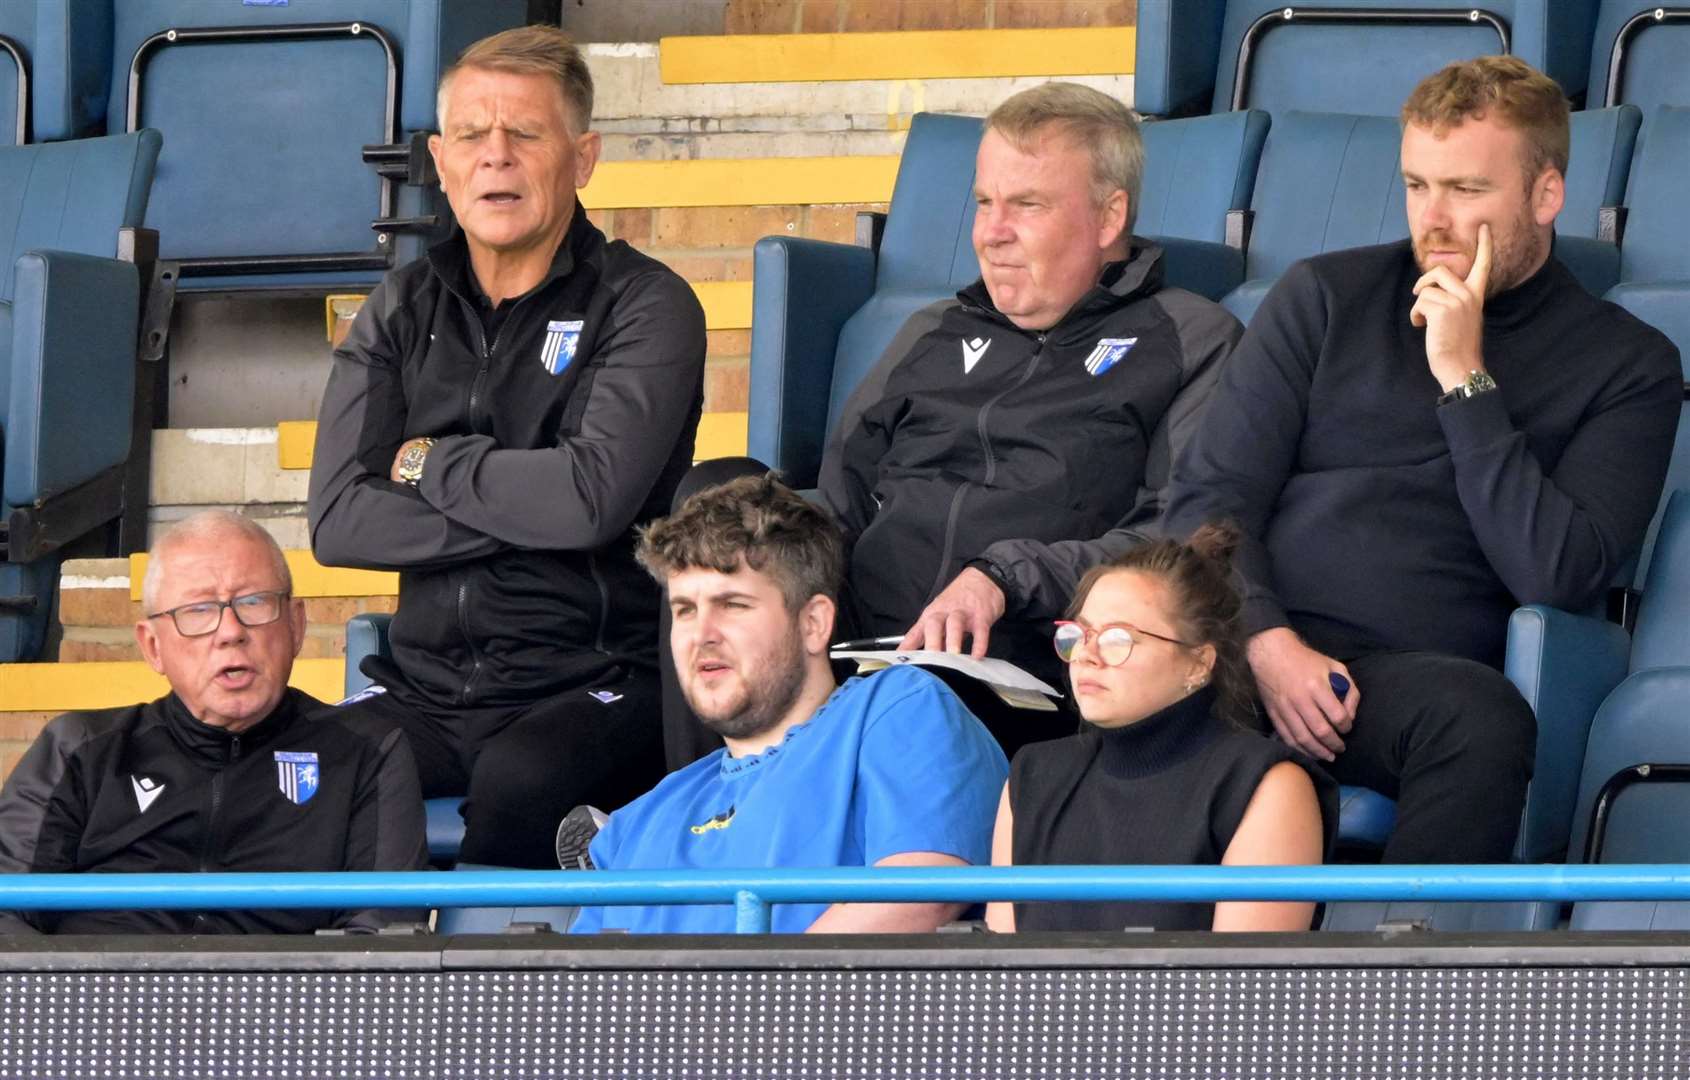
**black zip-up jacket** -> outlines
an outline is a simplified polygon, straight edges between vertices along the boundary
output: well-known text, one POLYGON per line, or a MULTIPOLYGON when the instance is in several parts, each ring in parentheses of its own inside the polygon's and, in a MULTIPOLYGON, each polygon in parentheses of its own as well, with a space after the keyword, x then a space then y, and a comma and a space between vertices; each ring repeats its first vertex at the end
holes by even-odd
POLYGON ((1139 530, 1159 517, 1172 455, 1192 429, 1242 328, 1222 307, 1183 290, 1163 287, 1162 249, 1134 237, 1129 260, 1107 266, 1099 282, 1048 332, 1022 331, 996 310, 982 281, 912 317, 848 401, 823 460, 819 487, 851 543, 849 580, 861 632, 900 635, 960 570, 973 563, 1005 591, 1006 615, 992 631, 990 652, 1049 676, 1057 672, 1048 621, 1060 615, 1085 569, 1143 541, 1139 530))
MULTIPOLYGON (((389 871, 423 869, 427 862, 424 816, 414 761, 401 731, 369 735, 343 726, 326 706, 291 688, 268 717, 237 735, 198 722, 174 694, 147 704, 93 712, 72 712, 53 719, 21 759, 0 793, 0 873, 167 873, 257 871, 389 871)), ((43 931, 63 933, 302 933, 328 927, 373 931, 388 922, 419 920, 421 911, 203 910, 0 913, 0 933, 43 931)))
POLYGON ((546 278, 530 292, 501 305, 495 334, 484 332, 466 241, 461 233, 385 279, 367 300, 336 357, 321 409, 309 498, 314 553, 321 563, 400 571, 400 603, 390 634, 394 663, 366 662, 366 671, 412 703, 438 712, 470 706, 510 706, 594 682, 631 663, 655 666, 659 591, 633 559, 634 527, 664 513, 691 458, 701 406, 705 338, 703 312, 687 283, 661 264, 605 237, 578 209, 546 278), (415 488, 388 479, 398 446, 420 435, 437 438, 415 488))

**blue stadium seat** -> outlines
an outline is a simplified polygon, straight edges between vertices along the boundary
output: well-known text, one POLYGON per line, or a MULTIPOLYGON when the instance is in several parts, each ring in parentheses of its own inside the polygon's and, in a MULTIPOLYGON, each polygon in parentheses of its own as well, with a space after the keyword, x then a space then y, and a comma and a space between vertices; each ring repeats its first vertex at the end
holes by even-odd
MULTIPOLYGON (((1537 761, 1515 855, 1520 862, 1582 861, 1591 809, 1599 790, 1614 774, 1640 763, 1690 763, 1690 726, 1684 722, 1690 684, 1690 491, 1670 494, 1633 634, 1606 620, 1535 605, 1518 610, 1510 622, 1507 672, 1538 714, 1537 761)), ((1616 842, 1603 857, 1610 862, 1690 861, 1683 830, 1686 784, 1642 786, 1629 794, 1624 814, 1611 819, 1616 842), (1638 858, 1651 850, 1660 858, 1638 858)), ((1437 929, 1531 929, 1554 925, 1544 905, 1389 904, 1332 904, 1325 925, 1328 929, 1367 930, 1382 922, 1415 919, 1437 929)), ((1583 918, 1646 918, 1647 912, 1592 907, 1583 918)), ((1690 919, 1683 911, 1662 918, 1690 919)))
POLYGON ((1486 0, 1479 18, 1468 17, 1476 6, 1439 0, 1343 0, 1311 7, 1262 0, 1140 0, 1137 11, 1135 98, 1141 112, 1159 116, 1260 107, 1276 114, 1289 110, 1330 110, 1394 116, 1414 84, 1450 61, 1509 51, 1556 78, 1572 97, 1583 94, 1590 71, 1590 46, 1596 0, 1486 0), (1242 57, 1246 65, 1244 79, 1236 78, 1242 57))
POLYGON ((788 482, 798 488, 814 487, 827 432, 836 422, 846 399, 912 313, 965 287, 980 276, 970 237, 974 215, 973 166, 983 123, 976 118, 923 113, 914 117, 905 146, 879 249, 799 238, 765 237, 755 247, 748 439, 748 455, 784 472, 788 482))
MULTIPOLYGON (((1620 261, 1620 282, 1605 296, 1673 338, 1683 359, 1690 364, 1690 203, 1684 195, 1690 188, 1690 106, 1661 106, 1652 111, 1633 163, 1626 203, 1627 215, 1620 261)), ((1682 419, 1666 486, 1668 492, 1690 488, 1690 412, 1688 408, 1682 419)), ((1645 580, 1660 518, 1659 513, 1650 528, 1638 566, 1636 582, 1645 580)))
POLYGON ((35 0, 31 2, 0 2, 0 147, 32 142, 58 141, 97 133, 106 112, 113 11, 109 0, 35 0))
MULTIPOLYGON (((794 486, 813 487, 826 438, 849 395, 912 313, 973 283, 980 276, 971 237, 974 214, 973 165, 982 127, 980 119, 923 113, 912 121, 879 249, 790 237, 766 237, 756 245, 748 440, 749 455, 783 471, 794 486)), ((1267 123, 1265 113, 1242 113, 1146 125, 1146 172, 1135 231, 1165 248, 1167 283, 1217 298, 1239 281, 1243 260, 1236 246, 1228 247, 1228 213, 1248 205, 1267 123)))
POLYGON ((145 487, 133 490, 126 466, 134 442, 150 438, 149 425, 136 423, 137 341, 143 286, 136 263, 119 259, 124 230, 134 230, 142 220, 161 139, 149 130, 126 136, 0 148, 0 461, 0 526, 0 661, 36 658, 42 644, 57 575, 58 548, 129 511, 144 529, 145 487))
MULTIPOLYGON (((580 909, 572 905, 548 905, 542 906, 441 908, 437 911, 435 930, 437 935, 492 934, 505 933, 514 923, 538 924, 559 933, 566 933, 580 909)), ((460 863, 454 869, 458 871, 498 871, 512 868, 460 863)))
MULTIPOLYGON (((391 657, 387 634, 393 617, 384 613, 366 613, 352 617, 346 624, 346 655, 343 691, 348 699, 372 686, 373 681, 359 670, 361 660, 372 655, 391 657)), ((438 797, 425 800, 426 834, 430 858, 436 863, 449 864, 455 861, 460 850, 465 831, 465 824, 460 812, 462 797, 438 797)))
POLYGON ((1684 59, 1690 52, 1690 3, 1650 3, 1643 0, 1601 0, 1592 41, 1586 102, 1589 107, 1627 103, 1639 105, 1647 111, 1661 104, 1690 105, 1690 66, 1684 59))
POLYGON ((115 6, 108 126, 113 132, 151 125, 168 136, 147 224, 161 233, 165 257, 182 263, 183 287, 196 290, 325 289, 373 285, 388 268, 418 256, 450 216, 425 163, 398 149, 377 168, 363 160, 364 146, 402 146, 435 126, 435 90, 439 74, 469 42, 525 21, 526 0, 449 3, 444 0, 295 0, 283 5, 252 5, 233 0, 123 0, 115 6), (377 218, 390 224, 373 231, 377 218))
MULTIPOLYGON (((1239 319, 1248 322, 1279 275, 1296 261, 1320 253, 1402 239, 1408 231, 1400 164, 1401 125, 1391 117, 1293 111, 1277 116, 1268 134, 1253 198, 1253 221, 1245 257, 1246 281, 1222 301, 1239 319)), ((1605 233, 1605 210, 1621 204, 1641 116, 1637 108, 1628 107, 1574 113, 1565 209, 1557 221, 1557 255, 1593 293, 1601 294, 1620 277, 1620 253, 1605 233)))
POLYGON ((1259 110, 1246 110, 1209 116, 1147 123, 1142 127, 1146 154, 1145 174, 1134 231, 1163 247, 1166 281, 1217 301, 1243 281, 1244 261, 1241 214, 1250 207, 1262 150, 1271 123, 1268 114, 1259 110))

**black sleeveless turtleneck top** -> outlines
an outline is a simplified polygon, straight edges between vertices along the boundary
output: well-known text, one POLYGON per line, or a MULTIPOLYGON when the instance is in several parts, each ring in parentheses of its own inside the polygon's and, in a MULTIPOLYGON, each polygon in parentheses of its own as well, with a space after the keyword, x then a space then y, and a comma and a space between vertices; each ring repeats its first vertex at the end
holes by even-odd
MULTIPOLYGON (((1215 691, 1207 687, 1136 723, 1117 729, 1091 728, 1073 737, 1028 745, 1014 758, 1009 783, 1013 819, 1012 856, 1016 865, 1218 865, 1263 775, 1280 761, 1298 761, 1315 781, 1329 849, 1337 822, 1337 786, 1323 771, 1278 741, 1232 727, 1213 715, 1215 691)), ((1016 930, 1208 930, 1212 925, 1214 904, 1161 902, 1033 902, 1015 904, 1016 930)))

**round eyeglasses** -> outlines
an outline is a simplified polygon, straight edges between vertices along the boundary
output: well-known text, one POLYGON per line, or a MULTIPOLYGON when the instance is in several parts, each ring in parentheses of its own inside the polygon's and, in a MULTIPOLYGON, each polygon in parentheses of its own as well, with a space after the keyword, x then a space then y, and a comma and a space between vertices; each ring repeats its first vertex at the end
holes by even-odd
POLYGON ((213 633, 221 624, 223 608, 229 608, 242 626, 250 628, 271 624, 279 619, 289 595, 288 591, 267 591, 241 595, 226 601, 212 600, 195 602, 147 615, 151 619, 169 616, 183 637, 197 637, 213 633))
POLYGON ((1072 663, 1082 646, 1095 639, 1099 659, 1105 666, 1116 667, 1127 662, 1139 636, 1151 638, 1190 648, 1190 644, 1164 635, 1157 634, 1123 623, 1109 623, 1095 629, 1071 620, 1060 620, 1055 623, 1053 644, 1057 654, 1065 663, 1072 663))

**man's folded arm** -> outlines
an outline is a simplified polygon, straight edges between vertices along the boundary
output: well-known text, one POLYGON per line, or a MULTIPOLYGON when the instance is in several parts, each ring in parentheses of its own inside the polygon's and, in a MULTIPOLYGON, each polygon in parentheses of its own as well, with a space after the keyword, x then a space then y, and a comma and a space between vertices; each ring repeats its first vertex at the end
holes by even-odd
POLYGON ((335 358, 320 412, 310 480, 308 515, 314 555, 322 564, 388 570, 428 569, 481 559, 506 547, 500 541, 449 519, 409 487, 389 479, 393 459, 405 438, 406 404, 397 363, 399 349, 389 335, 392 302, 385 282, 370 295, 335 358))
POLYGON ((1085 571, 1159 536, 1159 521, 1166 507, 1173 463, 1195 436, 1220 384, 1222 373, 1242 334, 1240 323, 1222 308, 1180 294, 1171 301, 1188 310, 1178 312, 1182 384, 1150 435, 1143 485, 1139 486, 1133 506, 1114 528, 1099 537, 1048 542, 1017 539, 994 543, 970 563, 988 574, 1005 591, 1006 617, 1025 619, 1055 618, 1061 615, 1085 571))
POLYGON ((1635 374, 1611 388, 1573 435, 1551 473, 1546 473, 1523 432, 1515 428, 1506 408, 1507 387, 1439 407, 1438 416, 1451 449, 1457 492, 1485 556, 1517 601, 1581 610, 1599 599, 1622 565, 1637 550, 1656 507, 1668 467, 1682 403, 1682 380, 1676 351, 1663 341, 1628 368, 1635 374))
POLYGON ((519 548, 577 550, 600 547, 625 532, 647 499, 700 403, 706 340, 703 311, 685 282, 669 273, 649 273, 633 281, 612 309, 615 318, 592 356, 584 358, 588 395, 578 432, 560 438, 555 446, 533 449, 502 449, 487 435, 462 435, 440 438, 430 450, 416 491, 455 524, 519 548))

